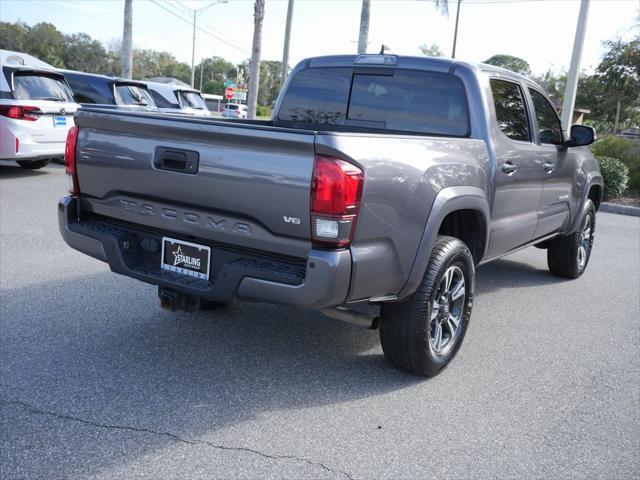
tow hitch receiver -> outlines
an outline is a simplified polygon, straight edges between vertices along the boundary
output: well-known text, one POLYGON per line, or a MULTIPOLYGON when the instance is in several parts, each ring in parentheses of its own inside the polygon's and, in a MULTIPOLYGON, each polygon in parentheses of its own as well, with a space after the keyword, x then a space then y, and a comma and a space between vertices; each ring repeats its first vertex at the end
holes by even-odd
POLYGON ((158 295, 160 299, 161 307, 166 310, 174 312, 178 310, 183 310, 189 312, 194 312, 198 309, 200 301, 199 298, 167 288, 160 286, 158 288, 158 295))

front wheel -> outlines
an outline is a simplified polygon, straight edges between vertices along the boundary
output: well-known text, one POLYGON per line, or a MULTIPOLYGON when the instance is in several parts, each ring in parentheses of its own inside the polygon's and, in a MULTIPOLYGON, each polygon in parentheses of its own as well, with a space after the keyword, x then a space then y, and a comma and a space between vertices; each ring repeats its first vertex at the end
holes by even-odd
POLYGON ((580 220, 579 227, 574 233, 550 241, 547 253, 547 261, 549 269, 554 275, 571 279, 576 279, 584 273, 588 264, 590 257, 594 240, 596 222, 596 214, 595 207, 592 201, 588 199, 583 211, 584 212, 580 220))
POLYGON ((49 164, 51 159, 42 159, 40 160, 17 160, 16 162, 20 167, 31 170, 39 169, 44 167, 49 164))
POLYGON ((472 307, 475 269, 472 256, 465 244, 457 238, 440 236, 435 245, 422 281, 415 293, 402 303, 383 304, 381 311, 380 337, 384 354, 388 361, 395 366, 410 373, 425 376, 434 376, 447 366, 460 348, 468 326, 472 307))

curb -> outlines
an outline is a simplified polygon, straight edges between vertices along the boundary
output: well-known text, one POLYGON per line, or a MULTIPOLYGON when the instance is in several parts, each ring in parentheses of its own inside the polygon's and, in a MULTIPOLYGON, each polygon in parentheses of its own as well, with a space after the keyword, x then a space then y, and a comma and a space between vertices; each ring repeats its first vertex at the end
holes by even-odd
POLYGON ((640 207, 629 206, 613 204, 612 203, 602 202, 600 206, 599 211, 604 212, 632 216, 640 217, 640 207))

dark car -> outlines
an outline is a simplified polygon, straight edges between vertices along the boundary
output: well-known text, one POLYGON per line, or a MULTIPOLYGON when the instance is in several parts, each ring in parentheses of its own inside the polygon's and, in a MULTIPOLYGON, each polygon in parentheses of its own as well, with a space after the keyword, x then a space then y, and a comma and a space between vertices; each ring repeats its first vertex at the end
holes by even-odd
POLYGON ((86 104, 112 105, 130 108, 149 110, 157 110, 157 107, 146 85, 141 82, 115 77, 68 70, 61 70, 72 89, 76 102, 80 104, 86 104))

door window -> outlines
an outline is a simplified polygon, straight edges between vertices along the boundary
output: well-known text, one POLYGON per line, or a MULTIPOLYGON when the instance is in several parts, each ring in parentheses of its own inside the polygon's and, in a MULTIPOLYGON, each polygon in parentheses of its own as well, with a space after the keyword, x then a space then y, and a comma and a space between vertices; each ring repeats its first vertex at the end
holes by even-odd
POLYGON ((503 80, 493 79, 490 81, 496 113, 497 122, 502 132, 510 139, 522 141, 530 141, 530 134, 525 104, 521 88, 518 84, 503 80))
POLYGON ((532 99, 538 126, 539 138, 541 143, 546 144, 561 145, 563 141, 561 125, 556 112, 553 107, 542 94, 535 90, 529 89, 532 99))

